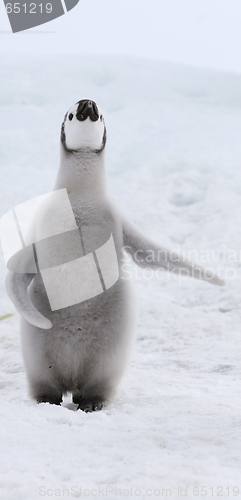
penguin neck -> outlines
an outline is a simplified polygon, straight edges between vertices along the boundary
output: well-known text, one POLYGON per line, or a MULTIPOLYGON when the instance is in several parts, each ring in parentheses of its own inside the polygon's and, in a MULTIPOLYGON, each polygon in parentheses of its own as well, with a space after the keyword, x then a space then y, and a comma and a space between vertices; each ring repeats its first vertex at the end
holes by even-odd
POLYGON ((85 202, 92 200, 102 200, 107 198, 107 180, 105 168, 105 164, 104 151, 97 154, 92 151, 81 151, 81 153, 68 153, 62 150, 61 153, 60 165, 54 190, 66 188, 70 198, 85 202))

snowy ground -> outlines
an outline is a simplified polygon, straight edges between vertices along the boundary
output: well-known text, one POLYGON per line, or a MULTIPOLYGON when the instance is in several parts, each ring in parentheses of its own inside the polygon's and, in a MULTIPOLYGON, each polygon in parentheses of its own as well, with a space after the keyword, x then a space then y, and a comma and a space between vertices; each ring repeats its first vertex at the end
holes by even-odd
POLYGON ((83 98, 95 99, 103 110, 108 130, 107 161, 110 191, 132 220, 149 235, 164 245, 183 252, 196 251, 196 260, 204 265, 222 269, 221 274, 228 281, 225 289, 188 279, 179 284, 173 276, 162 277, 145 275, 133 267, 133 278, 139 305, 139 316, 136 342, 129 366, 122 380, 115 398, 102 412, 90 414, 75 411, 67 398, 62 407, 36 404, 28 399, 26 379, 20 350, 19 319, 6 296, 4 288, 5 265, 0 254, 0 316, 13 313, 12 317, 0 321, 1 458, 0 475, 2 500, 35 500, 41 498, 105 497, 111 499, 120 498, 212 498, 218 496, 240 498, 240 414, 240 311, 241 245, 240 212, 241 205, 240 132, 241 76, 131 58, 35 58, 1 56, 0 108, 1 118, 0 156, 1 174, 1 193, 0 216, 15 205, 52 189, 58 164, 59 130, 65 112, 76 101, 83 98))

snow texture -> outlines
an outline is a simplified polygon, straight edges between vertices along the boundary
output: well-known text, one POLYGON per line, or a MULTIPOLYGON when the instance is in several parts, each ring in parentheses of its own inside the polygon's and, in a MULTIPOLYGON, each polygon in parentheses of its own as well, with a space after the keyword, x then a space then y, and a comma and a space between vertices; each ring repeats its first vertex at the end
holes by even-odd
POLYGON ((26 377, 21 354, 18 316, 6 295, 4 286, 5 264, 0 254, 0 316, 14 314, 0 321, 1 458, 0 475, 2 500, 35 500, 41 498, 168 498, 201 498, 201 486, 208 488, 208 500, 221 491, 224 497, 238 498, 233 487, 240 486, 240 317, 241 238, 240 219, 241 198, 240 133, 241 76, 153 61, 124 57, 19 57, 1 55, 0 109, 1 117, 0 157, 1 171, 1 194, 0 215, 21 203, 52 190, 58 166, 60 127, 65 113, 78 99, 94 99, 103 111, 107 128, 107 165, 110 191, 129 217, 148 235, 166 246, 182 252, 192 251, 191 258, 203 265, 218 270, 228 283, 221 288, 191 279, 183 279, 181 283, 172 275, 154 275, 131 266, 139 310, 136 342, 129 365, 114 398, 101 412, 87 414, 79 412, 67 397, 61 407, 35 403, 28 398, 26 377))

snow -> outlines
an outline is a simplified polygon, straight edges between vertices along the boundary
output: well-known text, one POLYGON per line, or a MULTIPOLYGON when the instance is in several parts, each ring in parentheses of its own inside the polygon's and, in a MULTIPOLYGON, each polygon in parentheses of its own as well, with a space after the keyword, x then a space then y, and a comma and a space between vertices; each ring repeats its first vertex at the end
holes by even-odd
POLYGON ((240 255, 241 232, 240 225, 241 186, 240 161, 240 75, 128 57, 1 56, 0 106, 2 131, 0 140, 1 192, 0 216, 16 205, 52 190, 58 165, 60 127, 65 113, 76 101, 87 98, 95 100, 103 111, 107 128, 107 165, 110 191, 129 217, 147 234, 164 245, 187 254, 202 265, 216 269, 227 282, 226 287, 219 288, 197 280, 183 279, 180 283, 173 275, 151 275, 133 266, 131 270, 138 300, 139 314, 135 346, 129 364, 115 397, 101 412, 89 414, 78 411, 67 397, 61 407, 35 403, 28 398, 27 385, 20 347, 19 319, 4 290, 5 263, 0 254, 0 316, 14 314, 0 321, 1 389, 0 429, 2 454, 0 471, 1 499, 34 500, 42 498, 119 498, 119 488, 123 497, 144 498, 202 498, 201 487, 209 488, 207 498, 215 497, 223 486, 222 496, 236 497, 241 462, 238 448, 240 432, 240 281, 241 274, 240 255))

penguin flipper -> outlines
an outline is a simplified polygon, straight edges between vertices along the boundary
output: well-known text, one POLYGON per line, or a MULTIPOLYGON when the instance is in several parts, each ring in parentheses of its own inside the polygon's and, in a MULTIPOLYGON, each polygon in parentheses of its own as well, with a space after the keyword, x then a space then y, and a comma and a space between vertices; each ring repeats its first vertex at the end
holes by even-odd
POLYGON ((16 309, 22 317, 30 323, 42 329, 49 329, 53 326, 50 320, 45 317, 37 310, 33 304, 30 299, 27 291, 28 287, 32 280, 35 274, 26 274, 14 273, 9 271, 6 278, 6 287, 7 293, 10 299, 13 303, 16 309))
POLYGON ((218 286, 225 286, 227 283, 210 269, 206 269, 186 259, 177 253, 161 246, 146 237, 144 233, 137 228, 133 223, 125 219, 123 223, 124 250, 131 255, 132 259, 139 267, 165 270, 177 274, 190 277, 208 282, 218 286))

